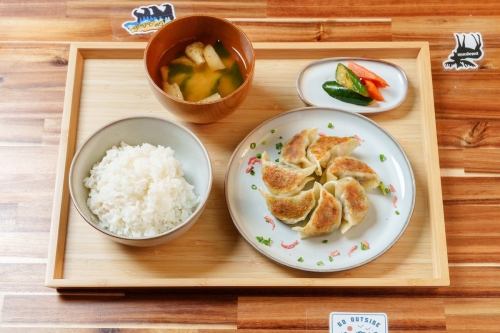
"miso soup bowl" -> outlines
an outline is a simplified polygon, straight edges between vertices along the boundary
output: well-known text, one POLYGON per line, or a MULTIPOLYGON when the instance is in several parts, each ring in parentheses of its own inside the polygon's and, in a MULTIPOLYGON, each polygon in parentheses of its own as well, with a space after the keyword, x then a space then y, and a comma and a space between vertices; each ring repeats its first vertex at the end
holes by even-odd
POLYGON ((211 123, 217 121, 233 112, 245 99, 250 89, 254 72, 255 56, 251 41, 242 30, 227 20, 211 16, 195 15, 176 19, 159 30, 152 36, 145 50, 144 59, 148 80, 154 94, 160 103, 170 112, 184 121, 195 123, 211 123), (226 48, 232 49, 239 54, 242 64, 240 68, 245 79, 243 83, 232 93, 216 101, 203 103, 185 101, 170 96, 162 90, 162 81, 159 69, 163 63, 165 54, 175 54, 183 49, 178 45, 185 45, 196 40, 221 40, 226 48))

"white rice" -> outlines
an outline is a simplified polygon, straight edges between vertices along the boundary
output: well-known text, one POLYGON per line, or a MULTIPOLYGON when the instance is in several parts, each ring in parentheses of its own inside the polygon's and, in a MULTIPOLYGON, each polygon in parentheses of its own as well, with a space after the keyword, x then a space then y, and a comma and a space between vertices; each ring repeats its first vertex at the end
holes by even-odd
POLYGON ((174 158, 174 150, 169 147, 155 146, 146 143, 139 146, 130 146, 122 142, 119 148, 114 146, 106 152, 105 157, 93 166, 90 172, 90 176, 84 179, 84 185, 90 190, 87 202, 89 209, 100 219, 94 223, 115 234, 131 238, 150 237, 164 232, 173 228, 181 223, 190 216, 198 203, 198 198, 195 194, 193 186, 186 181, 179 161, 174 158))

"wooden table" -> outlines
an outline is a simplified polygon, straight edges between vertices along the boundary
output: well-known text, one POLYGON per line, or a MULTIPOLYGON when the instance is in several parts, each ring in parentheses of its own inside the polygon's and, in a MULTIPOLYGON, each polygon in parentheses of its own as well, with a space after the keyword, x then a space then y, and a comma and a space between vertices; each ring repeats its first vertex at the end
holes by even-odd
POLYGON ((129 36, 121 27, 122 22, 130 19, 131 8, 148 3, 135 1, 52 1, 0 1, 0 332, 98 332, 102 328, 116 328, 113 332, 152 332, 164 327, 169 332, 286 332, 326 332, 328 313, 332 311, 369 311, 386 312, 389 316, 391 332, 499 332, 500 304, 500 134, 500 104, 498 100, 500 85, 500 3, 490 0, 476 3, 464 0, 446 1, 420 1, 418 5, 408 0, 383 5, 380 1, 295 1, 259 0, 254 2, 238 1, 175 1, 177 16, 195 13, 205 13, 231 18, 247 32, 253 41, 380 41, 425 40, 430 42, 438 135, 451 281, 451 287, 426 289, 244 290, 130 292, 114 291, 104 293, 74 292, 59 293, 43 286, 45 270, 56 161, 63 103, 69 41, 138 41, 149 37, 129 36), (482 32, 484 38, 485 56, 478 72, 444 72, 441 64, 455 45, 452 32, 482 32))

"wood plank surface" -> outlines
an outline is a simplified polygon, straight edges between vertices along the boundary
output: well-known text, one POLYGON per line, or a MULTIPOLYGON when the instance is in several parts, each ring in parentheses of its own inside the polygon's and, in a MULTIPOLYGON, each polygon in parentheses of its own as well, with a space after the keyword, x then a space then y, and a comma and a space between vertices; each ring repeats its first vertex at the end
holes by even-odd
POLYGON ((254 332, 269 333, 292 332, 326 332, 326 314, 335 309, 388 311, 391 332, 497 332, 500 305, 499 190, 497 178, 499 141, 497 131, 500 115, 497 95, 500 88, 500 3, 490 0, 474 3, 465 0, 451 1, 339 1, 334 2, 306 0, 296 1, 260 0, 255 2, 231 1, 175 1, 177 14, 207 13, 232 18, 256 41, 403 41, 410 40, 430 42, 439 147, 450 267, 451 286, 447 288, 413 289, 345 290, 279 292, 267 290, 243 291, 180 292, 180 296, 151 293, 100 294, 82 293, 59 296, 42 285, 47 255, 48 236, 66 73, 69 41, 146 41, 150 36, 130 36, 120 27, 124 20, 130 20, 131 8, 151 3, 142 1, 0 0, 0 65, 0 332, 154 332, 187 333, 254 332), (485 57, 478 72, 444 72, 441 64, 455 45, 452 32, 482 31, 485 45, 485 57))
POLYGON ((104 295, 8 295, 4 297, 2 317, 2 323, 8 324, 25 323, 83 324, 88 323, 113 324, 119 315, 122 323, 137 324, 146 322, 153 323, 228 324, 234 323, 236 319, 236 307, 235 298, 221 295, 211 295, 209 299, 203 295, 197 296, 158 294, 144 295, 131 295, 125 298, 121 293, 104 295), (93 307, 94 303, 99 303, 100 307, 93 307))
POLYGON ((328 329, 328 314, 333 311, 344 312, 386 312, 391 321, 390 329, 409 330, 446 330, 446 321, 443 300, 438 298, 420 298, 416 299, 381 297, 364 297, 362 303, 347 297, 319 297, 306 299, 291 297, 240 297, 238 305, 238 327, 249 329, 263 328, 274 329, 298 329, 302 328, 311 329, 328 329))

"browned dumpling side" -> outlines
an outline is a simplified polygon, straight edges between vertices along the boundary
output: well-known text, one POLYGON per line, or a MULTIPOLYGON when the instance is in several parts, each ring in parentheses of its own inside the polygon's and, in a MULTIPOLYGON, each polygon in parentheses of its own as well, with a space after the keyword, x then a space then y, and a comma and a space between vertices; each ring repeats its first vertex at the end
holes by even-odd
POLYGON ((315 142, 311 144, 307 150, 307 157, 316 167, 316 173, 318 176, 322 176, 322 169, 326 167, 328 162, 332 157, 348 155, 356 148, 359 146, 359 140, 353 137, 320 136, 315 142))
POLYGON ((359 181, 362 186, 367 189, 372 189, 378 186, 380 182, 378 174, 369 166, 364 162, 353 157, 347 156, 340 156, 331 160, 326 170, 326 181, 330 181, 347 177, 351 177, 359 181))
POLYGON ((269 161, 269 158, 267 152, 262 153, 262 179, 267 188, 272 194, 286 196, 293 195, 301 191, 307 183, 314 179, 314 178, 310 176, 314 171, 315 167, 311 166, 303 169, 296 166, 284 163, 278 163, 269 161))
POLYGON ((343 214, 343 220, 340 229, 343 234, 353 227, 362 223, 367 215, 369 207, 369 202, 365 191, 358 181, 351 177, 347 177, 339 180, 330 182, 324 185, 328 188, 334 185, 335 196, 339 199, 342 204, 343 214))
POLYGON ((266 201, 267 206, 272 215, 286 224, 294 224, 305 219, 314 207, 316 203, 316 198, 319 197, 319 192, 322 186, 318 183, 315 183, 314 187, 309 190, 303 191, 296 195, 292 196, 277 196, 261 190, 260 191, 266 201))
POLYGON ((300 233, 301 238, 305 238, 329 234, 335 230, 340 226, 342 214, 342 206, 338 199, 334 196, 332 192, 324 187, 321 187, 318 203, 305 227, 294 227, 292 229, 300 233))
POLYGON ((317 129, 312 128, 303 130, 299 133, 293 136, 283 147, 281 161, 299 166, 299 167, 304 168, 311 166, 311 162, 309 160, 306 155, 306 149, 312 142, 316 140, 317 136, 317 129))

